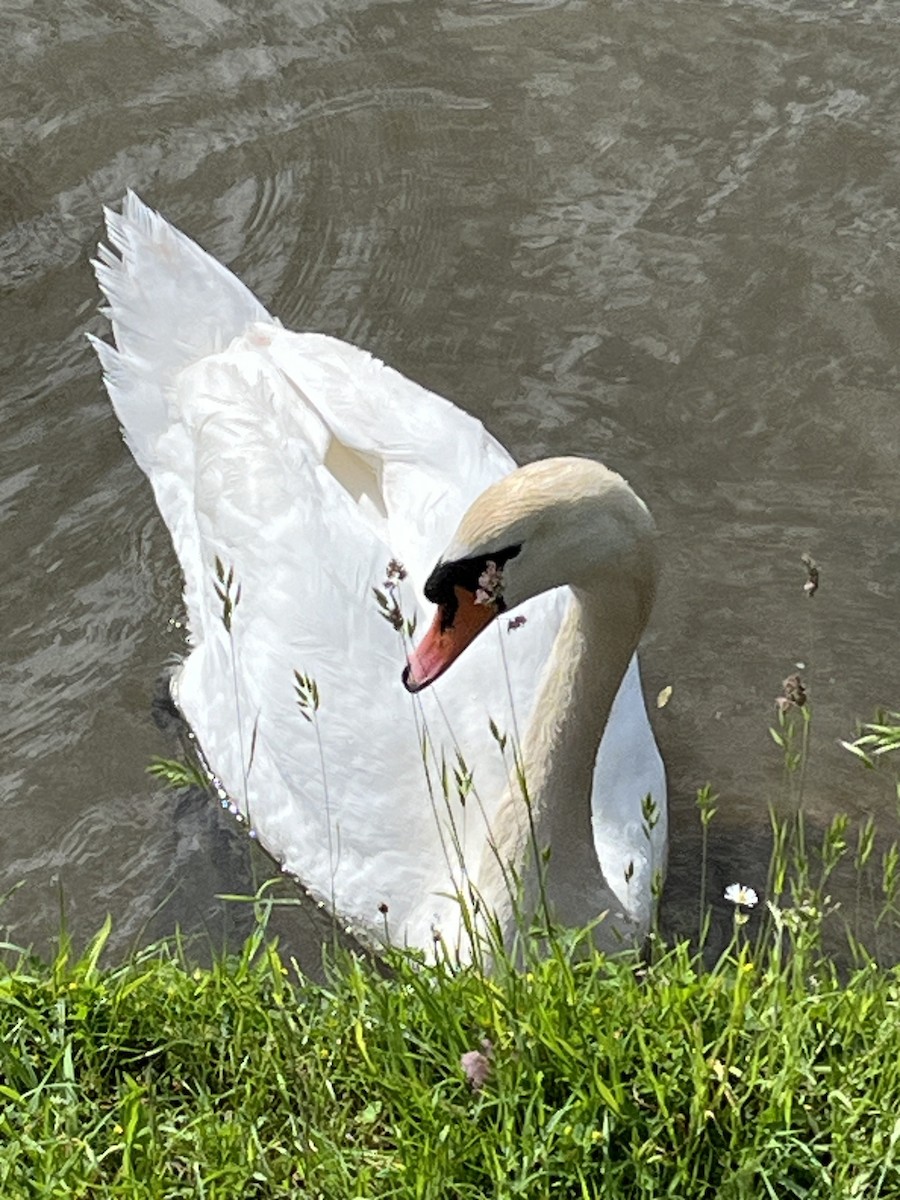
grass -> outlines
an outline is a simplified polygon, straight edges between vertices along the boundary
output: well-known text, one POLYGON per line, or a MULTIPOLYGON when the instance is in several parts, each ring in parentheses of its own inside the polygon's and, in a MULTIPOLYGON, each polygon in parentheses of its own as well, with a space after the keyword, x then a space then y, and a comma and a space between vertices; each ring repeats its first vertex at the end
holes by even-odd
POLYGON ((460 1197, 829 1197, 897 1197, 900 1185, 900 974, 864 959, 844 978, 821 949, 823 910, 810 898, 783 908, 773 905, 765 945, 752 944, 737 910, 732 944, 711 968, 686 944, 609 958, 590 949, 586 935, 557 932, 547 955, 530 954, 523 968, 498 955, 492 977, 392 949, 382 966, 347 953, 332 959, 328 984, 312 984, 266 938, 266 905, 260 902, 258 927, 241 952, 204 969, 192 966, 178 940, 144 950, 119 967, 100 967, 108 924, 80 958, 64 940, 53 963, 12 957, 0 975, 1 1196, 18 1197, 460 1197), (460 1064, 473 1054, 487 1076, 481 1086, 460 1064))
POLYGON ((100 970, 95 962, 101 939, 77 962, 64 951, 50 966, 21 962, 2 978, 3 1154, 0 1164, 0 1195, 16 1196, 409 1197, 558 1196, 876 1197, 900 1195, 900 979, 868 963, 844 981, 823 961, 754 961, 746 945, 734 948, 709 972, 681 945, 645 966, 578 953, 578 939, 561 940, 554 954, 523 972, 502 968, 489 982, 472 971, 421 967, 410 957, 393 952, 387 977, 358 959, 345 958, 326 987, 293 976, 260 930, 240 955, 203 970, 189 967, 173 945, 156 947, 118 969, 100 970), (486 1043, 492 1046, 485 1086, 473 1091, 460 1066, 461 1055, 486 1043))

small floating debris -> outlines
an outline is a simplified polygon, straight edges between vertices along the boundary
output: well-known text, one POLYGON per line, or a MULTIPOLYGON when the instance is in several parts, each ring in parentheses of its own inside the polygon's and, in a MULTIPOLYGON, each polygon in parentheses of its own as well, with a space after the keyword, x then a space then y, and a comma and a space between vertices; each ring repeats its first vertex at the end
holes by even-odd
POLYGON ((775 703, 780 712, 784 713, 793 708, 802 708, 807 703, 807 692, 799 674, 793 674, 782 681, 782 693, 776 698, 775 703))
POLYGON ((807 572, 807 578, 803 589, 809 598, 812 598, 816 593, 819 587, 820 579, 819 569, 816 563, 808 553, 804 553, 801 557, 801 561, 807 572))

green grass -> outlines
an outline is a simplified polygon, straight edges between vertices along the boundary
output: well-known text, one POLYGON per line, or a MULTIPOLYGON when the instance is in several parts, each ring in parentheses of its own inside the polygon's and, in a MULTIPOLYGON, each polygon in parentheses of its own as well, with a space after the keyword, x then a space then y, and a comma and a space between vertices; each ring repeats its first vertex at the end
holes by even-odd
POLYGON ((351 955, 334 962, 329 985, 310 984, 283 962, 261 925, 240 954, 203 969, 190 966, 176 943, 156 946, 116 969, 98 966, 106 929, 79 960, 64 946, 50 965, 21 958, 0 975, 1 1196, 16 1197, 515 1197, 890 1197, 900 1195, 900 975, 865 962, 846 979, 817 951, 820 916, 812 905, 780 911, 764 951, 754 954, 738 923, 730 950, 709 970, 684 946, 611 960, 587 950, 584 937, 558 935, 549 954, 517 970, 501 959, 492 978, 391 951, 386 971, 351 955), (483 1047, 490 1039, 490 1076, 474 1091, 460 1066, 461 1055, 483 1047))

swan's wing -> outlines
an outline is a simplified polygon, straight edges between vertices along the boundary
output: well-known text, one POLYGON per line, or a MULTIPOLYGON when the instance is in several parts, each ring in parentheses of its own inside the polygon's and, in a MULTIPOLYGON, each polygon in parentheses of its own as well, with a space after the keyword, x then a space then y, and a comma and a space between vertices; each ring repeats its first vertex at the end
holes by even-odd
POLYGON ((425 621, 421 585, 471 499, 514 464, 479 422, 353 347, 318 335, 286 334, 233 275, 130 195, 120 216, 106 214, 113 251, 101 247, 96 273, 108 300, 116 347, 96 343, 113 403, 135 457, 149 477, 182 566, 192 648, 178 683, 178 698, 214 768, 276 857, 347 916, 379 925, 378 904, 387 902, 393 934, 427 945, 432 917, 452 919, 452 907, 439 894, 460 881, 456 844, 470 863, 478 861, 486 832, 474 794, 445 806, 440 782, 442 754, 453 764, 457 744, 474 776, 477 795, 495 802, 505 782, 505 768, 488 726, 489 716, 504 730, 514 723, 508 692, 523 723, 555 629, 559 600, 546 597, 532 604, 533 620, 508 640, 509 688, 500 652, 506 633, 491 630, 427 696, 412 700, 401 687, 402 646, 377 609, 371 589, 382 584, 388 559, 398 557, 411 573, 403 591, 407 614, 425 621), (294 670, 315 679, 322 706, 311 722, 298 707, 294 670), (238 599, 226 628, 215 560, 234 574, 230 599, 238 599), (430 737, 433 805, 420 756, 424 730, 430 737))
POLYGON ((266 357, 283 373, 304 405, 320 415, 331 439, 325 461, 345 490, 354 490, 368 471, 368 513, 388 543, 404 550, 404 565, 419 584, 425 580, 468 505, 491 483, 515 468, 515 461, 478 420, 354 346, 324 335, 292 333, 267 327, 259 330, 260 339, 267 341, 266 357))
POLYGON ((182 528, 189 620, 196 644, 179 680, 179 701, 228 790, 243 799, 264 843, 286 866, 346 915, 372 925, 385 903, 396 935, 426 945, 432 923, 447 926, 455 914, 443 896, 462 881, 461 860, 477 866, 490 818, 506 782, 505 767, 488 722, 511 729, 510 689, 523 722, 557 627, 559 602, 550 596, 531 604, 532 620, 508 640, 508 684, 500 633, 485 634, 430 694, 414 699, 402 689, 403 646, 373 600, 391 558, 400 559, 410 570, 403 601, 406 614, 427 621, 420 586, 463 511, 488 482, 509 470, 510 460, 476 421, 354 348, 329 339, 255 326, 224 353, 204 359, 179 377, 177 395, 181 421, 161 475, 171 479, 192 458, 194 530, 174 520, 173 537, 182 528), (213 565, 218 557, 242 591, 228 631, 223 624, 213 565), (311 722, 298 710, 294 670, 316 681, 322 706, 311 722), (460 800, 453 780, 457 745, 474 777, 477 794, 460 800), (431 795, 420 750, 424 729, 430 734, 431 795), (343 421, 356 400, 367 418, 351 429, 343 421), (448 761, 449 805, 441 791, 441 757, 448 761))

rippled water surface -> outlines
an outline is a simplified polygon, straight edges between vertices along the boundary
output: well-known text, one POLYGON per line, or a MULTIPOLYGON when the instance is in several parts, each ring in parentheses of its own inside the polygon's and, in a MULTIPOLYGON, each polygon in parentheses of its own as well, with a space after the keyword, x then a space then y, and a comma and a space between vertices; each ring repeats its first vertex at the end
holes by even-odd
MULTIPOLYGON (((694 930, 700 857, 694 790, 709 779, 722 797, 712 831, 711 887, 765 881, 767 801, 780 795, 780 760, 767 732, 781 680, 800 662, 816 708, 807 803, 820 822, 839 809, 892 815, 889 787, 862 774, 835 742, 879 704, 897 704, 900 526, 898 347, 900 340, 900 80, 896 56, 900 11, 893 0, 632 0, 555 3, 520 0, 253 0, 4 2, 0 102, 0 325, 4 579, 0 871, 4 923, 15 940, 45 947, 58 928, 60 902, 81 937, 113 911, 119 946, 183 927, 207 932, 216 944, 240 931, 246 910, 214 899, 252 886, 248 846, 208 799, 167 795, 144 774, 149 758, 178 748, 153 718, 152 699, 164 664, 178 650, 179 571, 146 482, 123 447, 84 332, 105 332, 88 263, 101 229, 100 208, 132 187, 239 273, 286 325, 325 331, 359 343, 479 416, 520 460, 575 451, 598 456, 627 475, 653 508, 663 535, 664 580, 643 656, 648 693, 675 689, 655 719, 672 786, 673 827, 666 924, 694 930), (819 561, 823 584, 814 601, 804 598, 802 552, 819 561)), ((313 944, 312 918, 291 914, 293 936, 313 944)))

